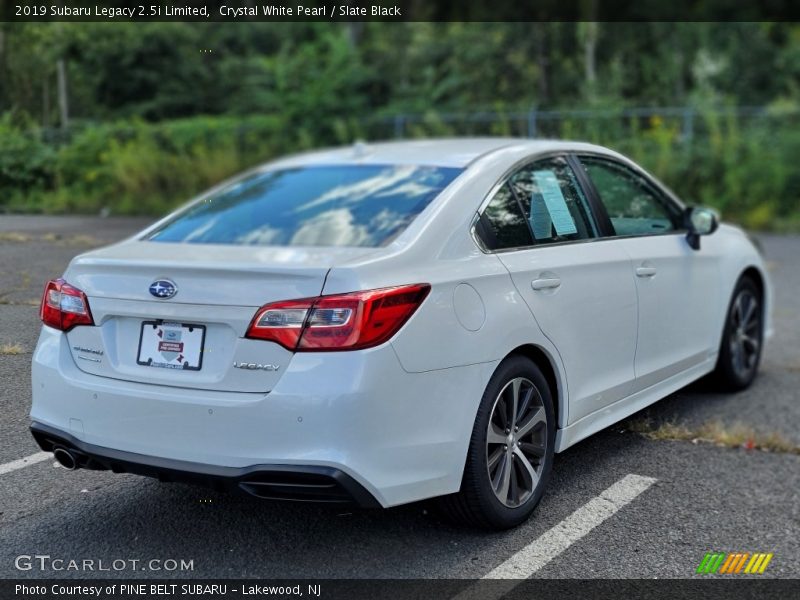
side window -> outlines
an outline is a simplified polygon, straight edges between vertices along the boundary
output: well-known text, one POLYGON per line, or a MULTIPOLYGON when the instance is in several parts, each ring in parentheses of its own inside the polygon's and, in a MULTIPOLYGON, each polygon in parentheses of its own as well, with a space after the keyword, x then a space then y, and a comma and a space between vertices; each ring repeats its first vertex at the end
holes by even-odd
POLYGON ((486 246, 492 249, 504 249, 592 238, 597 236, 597 231, 586 200, 573 172, 564 159, 558 158, 540 161, 527 165, 510 176, 498 190, 481 217, 480 230, 486 246))
POLYGON ((581 157, 580 159, 589 177, 593 183, 608 214, 617 236, 638 235, 652 235, 673 231, 679 228, 680 218, 679 210, 675 207, 643 177, 624 166, 612 161, 590 157, 581 157))
POLYGON ((485 241, 487 246, 492 249, 499 249, 531 246, 532 240, 530 230, 525 220, 520 204, 507 183, 506 182, 498 191, 487 207, 481 219, 488 229, 485 241))

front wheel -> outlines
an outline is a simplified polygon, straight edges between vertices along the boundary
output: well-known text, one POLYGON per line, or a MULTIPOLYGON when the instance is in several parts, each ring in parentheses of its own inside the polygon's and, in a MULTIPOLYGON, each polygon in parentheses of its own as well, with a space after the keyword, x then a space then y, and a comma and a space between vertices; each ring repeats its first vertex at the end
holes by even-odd
POLYGON ((449 517, 461 522, 486 528, 505 529, 518 525, 527 519, 540 501, 549 478, 554 452, 555 424, 551 393, 546 380, 537 366, 526 357, 512 356, 502 362, 492 377, 483 395, 472 434, 460 492, 440 499, 440 506, 449 517))
POLYGON ((757 373, 763 342, 763 307, 762 296, 756 284, 748 277, 742 277, 734 291, 727 315, 715 373, 716 379, 725 390, 738 391, 747 388, 753 381, 757 373))

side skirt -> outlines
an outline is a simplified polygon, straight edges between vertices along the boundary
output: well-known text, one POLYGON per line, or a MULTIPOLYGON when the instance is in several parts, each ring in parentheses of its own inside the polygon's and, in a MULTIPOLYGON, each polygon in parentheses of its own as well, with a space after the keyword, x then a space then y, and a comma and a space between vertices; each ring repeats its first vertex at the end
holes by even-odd
POLYGON ((555 444, 555 452, 562 452, 574 444, 599 431, 641 410, 707 374, 714 370, 717 359, 717 353, 700 363, 667 379, 609 405, 586 416, 557 432, 555 444))

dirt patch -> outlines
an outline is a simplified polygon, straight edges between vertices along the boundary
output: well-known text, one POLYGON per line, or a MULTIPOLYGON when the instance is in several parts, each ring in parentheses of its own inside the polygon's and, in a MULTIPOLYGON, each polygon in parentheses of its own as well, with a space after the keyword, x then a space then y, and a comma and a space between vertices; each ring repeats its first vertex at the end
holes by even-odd
POLYGON ((622 425, 626 431, 639 434, 654 440, 689 441, 696 444, 705 443, 734 448, 800 455, 800 447, 784 437, 781 433, 776 431, 766 432, 759 431, 750 426, 739 423, 731 425, 726 425, 718 421, 707 422, 697 427, 693 427, 672 422, 667 422, 658 424, 647 418, 639 418, 626 421, 622 425))
POLYGON ((11 344, 8 343, 0 345, 0 355, 18 355, 26 353, 24 349, 20 344, 11 344))

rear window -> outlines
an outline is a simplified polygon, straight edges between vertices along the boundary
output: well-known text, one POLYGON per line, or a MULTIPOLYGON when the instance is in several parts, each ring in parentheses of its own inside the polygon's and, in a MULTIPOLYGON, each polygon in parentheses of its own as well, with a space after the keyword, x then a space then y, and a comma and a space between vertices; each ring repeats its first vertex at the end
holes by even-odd
POLYGON ((152 241, 291 246, 358 246, 375 247, 388 244, 460 173, 461 169, 421 166, 339 165, 306 167, 264 172, 246 177, 180 212, 146 238, 152 241))

